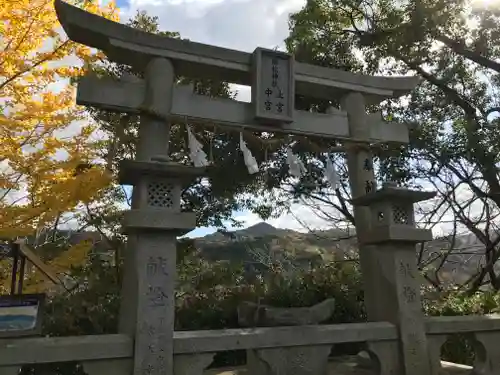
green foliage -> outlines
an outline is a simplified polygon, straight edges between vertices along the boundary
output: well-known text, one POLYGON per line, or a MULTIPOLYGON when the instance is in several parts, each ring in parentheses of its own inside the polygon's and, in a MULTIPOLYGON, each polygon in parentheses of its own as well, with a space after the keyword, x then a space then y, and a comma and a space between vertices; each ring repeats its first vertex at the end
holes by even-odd
MULTIPOLYGON (((44 316, 43 334, 49 336, 58 336, 104 334, 116 333, 117 318, 119 310, 120 282, 116 267, 96 258, 87 265, 71 267, 70 274, 74 279, 79 280, 79 284, 75 285, 70 293, 52 296, 47 303, 44 316)), ((20 375, 86 375, 82 368, 76 363, 55 363, 29 366, 24 366, 20 375)))
POLYGON ((279 307, 293 307, 310 306, 320 302, 327 298, 335 298, 338 303, 338 307, 328 323, 337 323, 358 322, 364 320, 364 313, 358 268, 349 265, 334 263, 306 271, 299 271, 295 274, 281 273, 277 270, 265 276, 259 275, 252 278, 244 275, 241 267, 237 268, 219 264, 208 266, 202 261, 207 268, 196 277, 192 279, 192 290, 184 293, 178 297, 178 312, 177 329, 211 329, 238 328, 236 309, 241 301, 252 301, 279 307))
POLYGON ((73 269, 72 276, 81 283, 76 285, 70 293, 52 298, 47 306, 44 323, 44 329, 46 333, 55 336, 95 334, 108 334, 116 332, 116 321, 119 311, 120 279, 115 268, 95 258, 89 265, 73 269))
MULTIPOLYGON (((427 185, 438 191, 441 201, 423 212, 432 226, 441 220, 445 212, 462 227, 473 233, 484 246, 487 262, 494 263, 499 257, 498 242, 492 237, 489 225, 500 212, 500 179, 496 168, 500 160, 500 139, 498 95, 500 66, 497 61, 500 57, 497 38, 500 28, 500 9, 494 6, 484 7, 467 0, 373 0, 309 0, 301 10, 290 16, 290 34, 286 41, 287 47, 300 61, 357 72, 381 75, 417 75, 422 81, 406 100, 389 100, 371 110, 381 110, 385 118, 411 125, 410 147, 383 148, 377 152, 379 180, 391 179, 407 185, 427 185), (485 212, 473 214, 468 211, 473 203, 476 207, 487 206, 485 212), (484 229, 480 229, 480 224, 486 224, 484 229)), ((488 263, 469 284, 470 292, 476 292, 488 275, 492 289, 500 290, 500 278, 488 263)), ((307 104, 304 109, 324 108, 325 102, 310 100, 299 105, 307 104)), ((318 192, 321 199, 326 193, 318 192)))
MULTIPOLYGON (((178 286, 176 292, 176 330, 185 330, 238 328, 237 305, 243 301, 252 301, 279 307, 293 307, 310 306, 328 298, 335 298, 337 302, 336 310, 327 324, 359 322, 366 321, 359 269, 354 262, 332 263, 310 270, 303 270, 296 273, 280 272, 279 266, 268 273, 249 276, 241 267, 222 262, 205 262, 189 241, 180 241, 178 254, 178 286)), ((72 269, 72 276, 82 281, 69 294, 52 296, 47 306, 44 333, 51 336, 57 336, 116 333, 119 308, 120 276, 119 268, 95 258, 89 265, 72 269)), ((438 301, 424 298, 424 306, 428 315, 441 316, 495 313, 500 305, 500 296, 494 293, 477 293, 471 297, 456 291, 438 301)), ((444 359, 459 363, 471 363, 473 356, 472 346, 465 336, 451 337, 443 348, 444 359)), ((23 370, 23 375, 80 375, 77 364, 53 364, 41 366, 26 366, 23 370)), ((219 366, 241 364, 244 360, 244 352, 226 352, 218 354, 214 365, 219 366)), ((334 355, 355 353, 362 348, 358 344, 334 346, 334 355)))
POLYGON ((434 316, 445 316, 468 315, 474 314, 481 315, 493 313, 497 312, 500 306, 500 294, 493 292, 477 292, 471 296, 464 293, 453 292, 436 303, 436 301, 424 301, 425 307, 428 314, 434 316))

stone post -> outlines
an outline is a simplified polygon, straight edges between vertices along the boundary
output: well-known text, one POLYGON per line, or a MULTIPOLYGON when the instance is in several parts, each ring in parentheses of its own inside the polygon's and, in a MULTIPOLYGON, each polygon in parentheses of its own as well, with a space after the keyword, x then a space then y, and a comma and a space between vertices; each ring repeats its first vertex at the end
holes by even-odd
POLYGON ((174 77, 174 68, 168 60, 159 58, 153 60, 148 64, 145 74, 146 85, 145 102, 141 108, 141 118, 136 160, 121 162, 119 183, 134 186, 133 193, 132 210, 125 212, 123 226, 129 238, 126 256, 123 286, 120 331, 135 337, 133 375, 173 375, 173 340, 175 307, 174 292, 176 277, 176 237, 194 229, 196 221, 194 214, 182 213, 180 209, 182 184, 185 176, 193 173, 192 168, 168 162, 168 145, 170 130, 168 119, 171 106, 174 77))
POLYGON ((399 328, 401 356, 399 364, 407 375, 433 374, 425 330, 424 317, 420 295, 420 282, 415 249, 415 243, 432 240, 431 230, 419 229, 415 227, 413 204, 419 201, 426 200, 434 196, 435 192, 424 192, 398 188, 393 184, 385 184, 382 189, 367 194, 353 200, 353 205, 368 208, 370 212, 371 228, 365 232, 361 240, 363 244, 377 247, 377 259, 372 259, 374 267, 378 272, 379 277, 378 281, 379 285, 385 291, 377 296, 379 306, 379 318, 395 324, 399 328))
MULTIPOLYGON (((380 312, 379 294, 384 293, 380 281, 380 276, 376 267, 377 247, 364 244, 361 240, 370 227, 370 211, 368 207, 354 206, 354 215, 358 240, 359 254, 364 290, 364 298, 369 322, 383 320, 383 316, 380 312)), ((346 143, 347 162, 349 175, 349 180, 352 198, 357 198, 376 188, 372 154, 368 144, 356 143, 346 143)), ((357 140, 370 140, 370 129, 367 122, 368 117, 366 112, 364 95, 353 91, 344 97, 341 104, 343 110, 347 112, 350 136, 357 140)))
MULTIPOLYGON (((174 70, 171 62, 165 59, 155 59, 147 66, 145 74, 146 87, 145 100, 141 114, 136 155, 136 160, 143 161, 149 161, 154 157, 160 155, 168 156, 168 144, 170 137, 170 124, 154 114, 153 105, 156 92, 158 104, 163 109, 163 113, 169 114, 172 103, 172 94, 174 82, 174 70), (148 104, 151 109, 147 109, 148 104)), ((127 244, 123 254, 124 262, 120 312, 118 331, 134 337, 136 328, 138 287, 136 265, 137 241, 136 234, 132 232, 128 236, 127 244)), ((139 187, 133 189, 131 202, 132 208, 140 208, 139 187)), ((122 95, 128 95, 125 91, 122 95)))

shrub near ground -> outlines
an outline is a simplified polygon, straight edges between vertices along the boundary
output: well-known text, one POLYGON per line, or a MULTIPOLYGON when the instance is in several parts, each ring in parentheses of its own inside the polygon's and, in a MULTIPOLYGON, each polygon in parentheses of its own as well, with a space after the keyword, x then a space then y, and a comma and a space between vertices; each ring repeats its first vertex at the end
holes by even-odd
MULTIPOLYGON (((207 329, 238 328, 237 307, 241 301, 252 301, 279 307, 293 307, 310 306, 320 302, 327 298, 334 298, 339 304, 330 320, 324 323, 346 323, 364 321, 365 317, 358 269, 354 263, 345 264, 337 263, 332 263, 308 271, 286 272, 277 267, 267 276, 245 277, 240 267, 228 267, 227 265, 215 264, 210 272, 204 273, 193 279, 192 290, 177 297, 177 330, 207 329), (225 284, 218 284, 214 282, 214 278, 224 279, 225 284)), ((214 366, 244 364, 244 353, 238 352, 217 355, 214 366)), ((360 349, 359 345, 337 345, 334 354, 356 353, 360 349)))

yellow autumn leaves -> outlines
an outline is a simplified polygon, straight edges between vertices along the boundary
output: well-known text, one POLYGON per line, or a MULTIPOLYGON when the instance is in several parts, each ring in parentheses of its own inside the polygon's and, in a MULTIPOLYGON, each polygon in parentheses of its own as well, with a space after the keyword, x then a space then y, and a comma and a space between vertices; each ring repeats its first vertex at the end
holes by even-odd
MULTIPOLYGON (((0 239, 36 234, 43 228, 53 227, 62 215, 75 211, 78 205, 98 199, 101 193, 110 183, 110 178, 104 168, 95 165, 100 149, 94 126, 88 120, 84 108, 75 106, 75 88, 70 84, 70 80, 84 74, 84 67, 96 62, 100 56, 91 48, 68 41, 57 19, 52 0, 0 0, 0 239), (78 168, 89 163, 94 165, 90 168, 78 168)), ((116 21, 118 20, 118 12, 112 1, 102 8, 97 0, 69 0, 67 1, 86 10, 116 21)), ((64 253, 63 259, 55 259, 55 265, 81 263, 87 252, 88 244, 80 244, 64 253)), ((7 271, 9 267, 6 261, 0 261, 0 271, 7 271)), ((0 286, 5 283, 7 274, 0 272, 0 286)), ((35 284, 38 276, 33 272, 32 277, 35 284)))
MULTIPOLYGON (((90 48, 68 41, 58 23, 52 0, 0 0, 0 205, 0 237, 12 237, 29 234, 40 228, 51 224, 63 213, 71 211, 80 203, 94 200, 110 181, 103 168, 94 167, 76 175, 75 170, 79 164, 96 161, 98 151, 93 126, 86 119, 84 109, 75 106, 74 89, 70 84, 70 79, 82 75, 84 71, 83 67, 96 61, 99 56, 90 48)), ((96 1, 85 0, 76 2, 79 7, 117 21, 118 13, 112 2, 101 8, 96 1)))

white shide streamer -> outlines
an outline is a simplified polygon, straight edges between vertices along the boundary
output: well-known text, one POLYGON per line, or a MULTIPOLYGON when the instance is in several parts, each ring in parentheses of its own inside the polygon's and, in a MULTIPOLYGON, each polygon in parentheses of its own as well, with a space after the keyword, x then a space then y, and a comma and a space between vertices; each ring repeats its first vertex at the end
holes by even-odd
POLYGON ((190 153, 190 158, 193 163, 195 167, 205 167, 209 165, 206 154, 203 150, 202 145, 196 138, 192 132, 190 127, 186 124, 186 128, 188 136, 188 145, 190 153))
POLYGON ((307 170, 302 162, 297 156, 293 154, 291 148, 288 148, 287 151, 286 159, 289 167, 289 171, 292 176, 295 177, 299 178, 306 174, 307 170))
POLYGON ((339 187, 339 176, 336 170, 335 165, 330 158, 331 157, 327 157, 326 162, 326 168, 325 172, 326 178, 329 183, 333 189, 338 189, 339 187))
POLYGON ((243 135, 244 134, 240 133, 240 150, 242 151, 244 159, 245 164, 247 167, 249 174, 254 174, 259 172, 259 167, 257 162, 244 140, 243 135))

